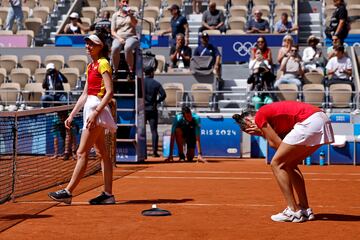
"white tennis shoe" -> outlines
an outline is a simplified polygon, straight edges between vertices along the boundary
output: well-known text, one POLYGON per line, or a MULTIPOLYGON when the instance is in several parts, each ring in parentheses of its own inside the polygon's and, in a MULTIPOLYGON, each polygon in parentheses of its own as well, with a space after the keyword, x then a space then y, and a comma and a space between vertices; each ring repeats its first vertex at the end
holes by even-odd
POLYGON ((303 215, 303 211, 301 210, 295 212, 293 211, 288 207, 282 212, 271 216, 271 219, 276 222, 293 222, 298 223, 303 222, 307 220, 305 216, 303 215))
POLYGON ((306 217, 308 221, 311 221, 315 219, 315 216, 311 208, 306 208, 308 209, 303 209, 302 212, 302 214, 306 217))

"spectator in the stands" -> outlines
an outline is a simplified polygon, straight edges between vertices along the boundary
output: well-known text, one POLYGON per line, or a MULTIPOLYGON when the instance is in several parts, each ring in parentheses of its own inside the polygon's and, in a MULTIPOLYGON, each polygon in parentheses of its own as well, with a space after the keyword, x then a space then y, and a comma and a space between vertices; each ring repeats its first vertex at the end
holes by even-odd
POLYGON ((206 32, 202 32, 200 40, 201 44, 196 48, 193 55, 196 56, 212 56, 212 60, 211 64, 213 68, 214 74, 219 77, 221 76, 221 56, 217 48, 209 42, 209 36, 206 32))
POLYGON ((192 4, 193 14, 201 14, 202 6, 202 4, 203 0, 192 0, 192 4))
POLYGON ((330 20, 330 26, 325 29, 330 31, 326 31, 328 37, 331 33, 331 36, 337 36, 340 40, 341 44, 343 44, 345 39, 347 36, 350 28, 350 24, 348 20, 348 14, 344 0, 333 0, 333 3, 336 8, 334 11, 330 20))
POLYGON ((351 82, 352 70, 352 63, 350 58, 345 55, 344 51, 344 47, 345 46, 341 45, 335 48, 335 57, 331 58, 328 62, 326 66, 327 73, 328 77, 327 85, 329 85, 337 83, 348 83, 352 85, 353 90, 354 90, 354 86, 352 80, 351 82))
POLYGON ((52 102, 61 102, 65 103, 66 102, 68 98, 64 92, 63 93, 64 89, 63 83, 67 83, 68 81, 66 77, 60 72, 56 69, 54 64, 49 62, 46 66, 46 74, 42 84, 43 89, 46 89, 45 93, 41 98, 42 103, 42 107, 48 107, 52 105, 52 102))
POLYGON ((283 72, 283 75, 275 82, 274 87, 278 87, 281 84, 296 84, 299 90, 301 90, 300 89, 302 85, 302 81, 301 80, 303 76, 303 68, 301 60, 301 58, 298 53, 298 45, 293 45, 290 50, 290 51, 289 55, 283 58, 279 70, 283 72))
POLYGON ((293 45, 293 39, 291 35, 285 35, 282 42, 282 47, 279 49, 277 59, 277 60, 280 65, 284 57, 286 57, 290 55, 291 48, 293 45))
POLYGON ((247 23, 246 30, 247 33, 269 33, 270 31, 269 22, 266 20, 262 18, 262 13, 260 10, 256 9, 254 12, 254 17, 247 23))
POLYGON ((176 45, 171 47, 170 51, 171 67, 174 68, 178 68, 182 69, 183 68, 189 68, 192 54, 192 52, 191 48, 185 45, 185 41, 184 36, 182 33, 178 33, 176 37, 176 45))
POLYGON ((250 89, 251 90, 261 91, 264 90, 271 90, 272 88, 275 77, 271 71, 272 67, 268 60, 264 58, 262 53, 260 49, 256 49, 255 53, 254 54, 255 58, 250 60, 249 64, 249 68, 250 76, 248 79, 247 83, 252 85, 250 89))
MULTIPOLYGON (((23 24, 23 19, 22 4, 22 0, 4 0, 2 1, 7 1, 10 3, 10 7, 8 9, 8 13, 5 24, 5 30, 12 30, 14 21, 16 18, 17 28, 18 30, 22 30, 24 29, 23 24)), ((24 4, 26 1, 27 0, 24 0, 24 4)))
POLYGON ((309 46, 304 49, 303 53, 302 60, 304 64, 304 70, 307 71, 318 71, 322 73, 323 73, 324 67, 324 58, 322 52, 321 46, 318 46, 318 45, 320 41, 321 40, 314 35, 310 35, 307 41, 307 42, 309 46))
POLYGON ((327 56, 328 60, 335 56, 336 54, 335 50, 337 47, 341 45, 341 44, 340 40, 338 36, 332 36, 332 46, 329 46, 327 49, 327 56))
POLYGON ((199 33, 205 30, 218 30, 222 33, 226 32, 225 20, 224 13, 220 10, 216 9, 216 3, 214 2, 210 2, 208 9, 203 14, 202 21, 202 25, 199 29, 199 33))
POLYGON ((144 81, 145 95, 145 121, 149 123, 151 131, 152 137, 152 141, 153 157, 159 157, 158 150, 158 104, 165 100, 166 96, 165 91, 160 83, 154 79, 154 69, 151 65, 144 68, 145 77, 144 81))
POLYGON ((110 17, 111 13, 108 11, 103 11, 100 16, 100 19, 91 25, 90 28, 91 31, 95 31, 98 35, 100 33, 105 37, 105 41, 109 49, 111 49, 112 38, 111 31, 111 24, 110 17))
POLYGON ((279 21, 275 24, 274 29, 276 33, 290 33, 294 31, 298 30, 298 28, 297 26, 293 26, 292 22, 288 20, 288 14, 285 12, 281 14, 281 17, 279 21))
POLYGON ((255 45, 255 48, 252 49, 251 54, 251 58, 253 61, 256 57, 256 54, 254 54, 258 51, 256 50, 260 50, 263 58, 265 60, 270 64, 270 67, 273 64, 272 59, 272 53, 270 48, 268 47, 267 42, 264 36, 259 36, 255 45))
POLYGON ((179 6, 175 4, 174 4, 167 9, 172 12, 171 13, 172 16, 171 21, 171 28, 164 31, 160 34, 163 35, 169 33, 171 33, 172 39, 172 45, 176 45, 176 38, 177 34, 182 33, 185 37, 185 45, 187 46, 189 43, 189 26, 186 17, 181 15, 179 6))
MULTIPOLYGON (((139 47, 140 43, 137 37, 136 32, 136 28, 138 21, 135 16, 133 11, 129 7, 129 0, 119 0, 119 10, 113 14, 111 24, 111 31, 113 38, 112 46, 111 51, 111 56, 113 68, 114 73, 117 73, 119 67, 120 57, 120 53, 121 49, 124 49, 126 62, 127 62, 129 70, 129 79, 134 79, 134 55, 133 51, 139 47)), ((116 78, 118 74, 114 74, 113 77, 116 78)))
POLYGON ((81 19, 80 18, 78 13, 74 12, 73 12, 69 15, 70 23, 66 24, 64 28, 64 33, 67 34, 85 34, 86 29, 82 23, 81 19))

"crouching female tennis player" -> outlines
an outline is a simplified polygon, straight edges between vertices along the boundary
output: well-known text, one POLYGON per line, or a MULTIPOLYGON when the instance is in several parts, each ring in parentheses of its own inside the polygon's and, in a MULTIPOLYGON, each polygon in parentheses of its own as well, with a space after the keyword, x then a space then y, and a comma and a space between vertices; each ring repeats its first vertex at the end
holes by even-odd
POLYGON ((303 175, 297 166, 304 159, 318 149, 322 145, 334 142, 333 130, 330 121, 324 112, 318 108, 309 104, 292 101, 283 101, 266 105, 260 108, 257 113, 252 110, 245 110, 241 115, 237 114, 232 116, 240 126, 241 130, 251 135, 263 136, 268 142, 270 146, 277 150, 271 162, 272 171, 284 196, 288 206, 283 212, 271 216, 272 220, 278 222, 301 222, 314 219, 313 211, 309 207, 303 175), (298 203, 295 198, 293 188, 295 189, 298 197, 298 203))

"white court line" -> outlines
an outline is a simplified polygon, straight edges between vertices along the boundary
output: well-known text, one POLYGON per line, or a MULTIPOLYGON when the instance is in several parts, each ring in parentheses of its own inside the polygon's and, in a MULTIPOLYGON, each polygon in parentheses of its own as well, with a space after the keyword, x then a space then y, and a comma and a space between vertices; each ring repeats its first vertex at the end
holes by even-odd
MULTIPOLYGON (((244 171, 181 171, 177 170, 173 171, 172 170, 168 171, 158 170, 141 170, 136 172, 141 173, 189 173, 212 174, 257 174, 272 175, 272 172, 264 172, 244 171)), ((307 173, 303 173, 303 175, 326 175, 341 176, 345 175, 352 176, 360 176, 360 173, 330 173, 310 172, 305 172, 307 173)), ((130 172, 130 170, 114 170, 117 172, 130 172)))
MULTIPOLYGON (((208 180, 269 180, 273 178, 266 178, 238 177, 190 177, 180 176, 176 177, 168 176, 135 176, 129 175, 122 178, 135 179, 189 179, 208 180)), ((312 178, 308 178, 310 179, 305 179, 305 181, 334 181, 347 182, 351 182, 360 181, 360 179, 330 179, 312 178)))

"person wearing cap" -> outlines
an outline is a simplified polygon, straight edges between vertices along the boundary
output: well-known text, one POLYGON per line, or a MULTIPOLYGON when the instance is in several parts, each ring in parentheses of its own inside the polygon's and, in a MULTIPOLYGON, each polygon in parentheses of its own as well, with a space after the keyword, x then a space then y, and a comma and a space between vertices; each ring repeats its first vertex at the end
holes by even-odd
POLYGON ((184 35, 182 33, 178 33, 176 37, 176 45, 171 47, 170 52, 170 59, 172 63, 170 68, 178 68, 180 69, 185 68, 189 68, 190 66, 190 62, 192 54, 192 52, 191 48, 185 45, 184 35))
POLYGON ((216 76, 220 77, 221 75, 221 57, 220 52, 219 52, 217 47, 216 47, 210 43, 209 42, 209 36, 206 32, 202 32, 200 40, 201 44, 196 48, 193 55, 196 56, 211 56, 212 58, 211 66, 213 67, 214 73, 216 76))
POLYGON ((208 9, 203 14, 202 21, 202 25, 199 29, 199 33, 205 30, 218 30, 222 33, 226 33, 225 18, 223 12, 220 10, 216 9, 216 3, 214 2, 210 2, 208 9))
POLYGON ((154 79, 154 69, 152 66, 148 66, 144 69, 145 77, 144 81, 145 97, 145 119, 147 123, 148 121, 150 126, 152 137, 152 141, 153 157, 159 157, 158 150, 158 105, 165 100, 166 96, 165 91, 160 83, 154 79))
POLYGON ((125 58, 129 68, 129 73, 128 75, 130 79, 134 79, 135 75, 134 74, 135 71, 134 66, 134 55, 133 51, 140 46, 139 40, 136 34, 136 28, 138 21, 134 15, 134 13, 129 7, 129 0, 119 0, 119 10, 113 14, 111 22, 111 31, 113 38, 111 53, 112 64, 114 72, 114 76, 116 79, 116 74, 118 70, 120 61, 120 52, 123 48, 125 53, 125 58))
POLYGON ((297 26, 293 26, 292 22, 288 20, 288 14, 285 12, 284 11, 281 15, 280 21, 279 19, 275 24, 274 29, 274 31, 277 33, 290 33, 294 31, 298 30, 298 28, 297 26))
POLYGON ((187 46, 189 43, 189 26, 186 17, 182 16, 180 12, 180 7, 176 4, 174 4, 167 9, 172 12, 171 13, 172 17, 171 19, 171 23, 170 21, 171 26, 169 29, 162 32, 161 35, 164 35, 168 33, 171 33, 172 39, 172 44, 175 45, 176 43, 176 38, 179 33, 183 34, 185 37, 185 45, 187 46))
POLYGON ((184 145, 185 143, 187 147, 186 158, 190 163, 193 159, 195 154, 195 148, 196 146, 198 151, 198 155, 197 162, 206 162, 206 160, 202 158, 202 153, 201 149, 200 136, 201 127, 200 122, 200 118, 197 114, 192 112, 190 108, 185 105, 182 109, 181 113, 176 114, 172 124, 169 155, 165 160, 166 162, 173 161, 173 154, 174 144, 176 140, 179 154, 179 161, 185 161, 184 145))
POLYGON ((271 216, 272 220, 278 222, 301 222, 314 220, 315 216, 312 209, 309 206, 304 179, 303 175, 298 167, 306 157, 310 156, 322 145, 334 142, 334 136, 331 122, 325 113, 320 109, 310 104, 294 101, 280 101, 263 106, 256 112, 248 108, 240 114, 234 114, 233 118, 243 131, 247 134, 264 137, 270 146, 276 151, 271 161, 270 165, 274 175, 282 194, 285 199, 287 206, 283 212, 271 216))
POLYGON ((270 31, 269 22, 266 20, 262 18, 262 13, 260 10, 256 9, 255 8, 254 14, 254 18, 250 18, 252 19, 247 23, 246 28, 246 32, 249 33, 269 33, 270 31))
POLYGON ((66 77, 60 72, 56 69, 54 64, 49 62, 46 66, 46 72, 45 77, 42 84, 43 89, 45 89, 45 94, 41 97, 42 105, 45 108, 51 106, 55 101, 58 105, 60 103, 58 102, 66 103, 68 98, 64 92, 63 93, 64 89, 63 83, 68 83, 68 81, 66 77))
POLYGON ((309 46, 304 49, 303 53, 302 60, 304 64, 304 70, 307 71, 318 71, 323 74, 323 69, 324 65, 322 52, 321 47, 318 46, 318 45, 320 41, 321 40, 314 35, 310 35, 308 39, 307 38, 307 42, 309 46))
POLYGON ((74 12, 73 12, 69 15, 70 23, 66 24, 64 28, 64 33, 67 34, 85 34, 85 28, 82 24, 82 22, 80 18, 78 13, 74 12))
POLYGON ((90 200, 89 203, 93 205, 104 204, 115 204, 115 199, 112 190, 112 183, 113 163, 108 154, 105 142, 105 132, 108 131, 114 134, 116 132, 117 126, 112 116, 111 111, 108 105, 112 98, 113 94, 112 77, 111 79, 112 70, 110 64, 107 59, 108 51, 104 38, 101 34, 91 35, 85 38, 87 52, 92 60, 87 66, 86 75, 87 77, 84 89, 69 116, 65 121, 65 127, 70 130, 73 126, 73 119, 83 107, 83 125, 80 142, 77 152, 77 162, 70 181, 65 189, 48 193, 48 196, 55 201, 71 204, 72 198, 72 193, 79 183, 85 172, 91 147, 94 147, 98 156, 102 160, 101 164, 103 173, 104 189, 100 195, 90 200))

